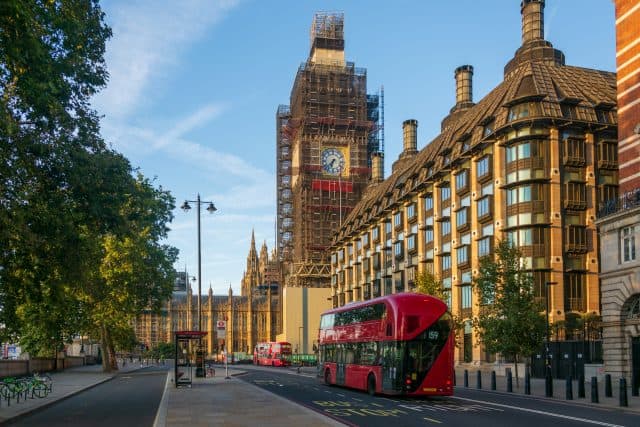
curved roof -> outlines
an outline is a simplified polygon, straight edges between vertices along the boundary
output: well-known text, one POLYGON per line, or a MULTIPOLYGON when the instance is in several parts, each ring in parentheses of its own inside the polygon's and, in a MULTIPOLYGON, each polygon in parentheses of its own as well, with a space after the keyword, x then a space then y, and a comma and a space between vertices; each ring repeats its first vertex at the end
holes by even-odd
POLYGON ((436 182, 439 174, 450 170, 459 160, 469 158, 471 154, 487 144, 494 143, 497 134, 534 121, 543 120, 589 124, 598 123, 597 109, 614 110, 616 105, 616 77, 615 73, 540 61, 527 61, 510 71, 505 80, 476 104, 463 113, 452 117, 440 134, 431 141, 413 157, 401 163, 385 181, 370 186, 359 203, 351 211, 334 237, 334 247, 382 213, 391 209, 400 201, 430 182, 436 182), (509 106, 534 99, 541 107, 539 115, 508 121, 509 106), (575 108, 575 116, 570 119, 564 118, 561 104, 568 104, 575 108), (492 132, 485 134, 485 126, 492 122, 492 132))

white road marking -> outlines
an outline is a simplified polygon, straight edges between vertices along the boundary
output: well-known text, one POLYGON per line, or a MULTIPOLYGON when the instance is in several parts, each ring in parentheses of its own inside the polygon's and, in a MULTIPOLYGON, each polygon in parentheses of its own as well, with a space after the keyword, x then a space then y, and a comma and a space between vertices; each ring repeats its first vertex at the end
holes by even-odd
POLYGON ((437 420, 426 417, 423 417, 423 419, 434 423, 442 423, 442 422, 437 420))
POLYGON ((623 427, 625 426, 598 421, 582 418, 559 414, 538 410, 519 407, 491 402, 459 397, 455 396, 450 397, 454 399, 467 401, 487 405, 491 405, 500 407, 543 415, 586 423, 609 427, 623 427))

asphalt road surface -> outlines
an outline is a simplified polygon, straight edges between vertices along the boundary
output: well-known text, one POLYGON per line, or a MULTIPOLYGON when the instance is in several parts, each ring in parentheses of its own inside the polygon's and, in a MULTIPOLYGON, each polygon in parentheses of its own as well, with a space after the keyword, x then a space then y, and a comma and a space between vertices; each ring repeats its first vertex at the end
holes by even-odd
POLYGON ((101 427, 152 426, 163 394, 168 368, 159 368, 149 367, 137 371, 120 374, 113 379, 54 404, 49 407, 11 422, 12 426, 46 427, 79 426, 101 427))
POLYGON ((486 427, 506 426, 513 427, 574 426, 604 426, 609 427, 626 426, 631 427, 640 426, 640 417, 636 414, 624 413, 620 411, 587 407, 568 403, 564 401, 548 401, 543 399, 457 387, 453 397, 421 398, 405 398, 378 396, 372 397, 363 392, 335 386, 330 387, 323 384, 311 373, 297 373, 295 369, 250 367, 247 374, 238 377, 243 380, 314 410, 350 426, 384 427, 395 426, 426 426, 434 425, 486 427))

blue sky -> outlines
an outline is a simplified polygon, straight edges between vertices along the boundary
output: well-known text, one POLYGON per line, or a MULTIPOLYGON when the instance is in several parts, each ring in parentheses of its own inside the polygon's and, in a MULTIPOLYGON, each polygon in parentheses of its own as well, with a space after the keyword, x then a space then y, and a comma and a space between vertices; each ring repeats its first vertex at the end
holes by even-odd
MULTIPOLYGON (((521 44, 520 0, 395 1, 357 0, 352 1, 240 0, 104 0, 102 5, 114 34, 107 47, 107 62, 111 76, 109 86, 94 99, 94 107, 103 115, 102 130, 106 140, 131 160, 132 164, 175 195, 177 207, 168 242, 181 250, 176 269, 197 273, 197 236, 195 208, 185 214, 179 207, 185 199, 195 199, 197 194, 216 203, 216 214, 202 213, 202 292, 212 286, 215 294, 226 293, 230 284, 236 295, 239 291, 253 228, 259 248, 265 239, 270 250, 274 245, 275 193, 275 114, 278 104, 287 104, 297 68, 308 57, 310 25, 315 11, 342 11, 345 15, 346 59, 368 69, 368 91, 375 94, 383 84, 385 89, 385 170, 387 175, 402 146, 401 122, 410 118, 419 120, 418 141, 420 149, 439 133, 440 122, 455 102, 454 68, 466 64, 474 65, 473 96, 476 103, 503 80, 503 67, 521 44)), ((615 71, 614 7, 611 0, 547 0, 545 11, 545 38, 565 53, 567 65, 615 71)))

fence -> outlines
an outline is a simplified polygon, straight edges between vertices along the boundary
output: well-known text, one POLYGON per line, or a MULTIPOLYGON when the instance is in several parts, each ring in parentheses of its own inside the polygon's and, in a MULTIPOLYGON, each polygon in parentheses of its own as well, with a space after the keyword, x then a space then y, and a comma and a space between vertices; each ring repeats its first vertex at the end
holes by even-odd
MULTIPOLYGON (((593 364, 602 363, 602 341, 598 340, 593 340, 589 341, 565 341, 549 342, 551 368, 553 377, 563 379, 568 377, 577 378, 581 375, 585 375, 585 364, 593 364)), ((532 356, 531 363, 531 376, 539 378, 544 378, 545 374, 545 350, 544 348, 532 356)))
POLYGON ((93 364, 97 361, 92 357, 68 356, 64 358, 58 358, 57 361, 52 358, 33 358, 25 360, 0 360, 0 378, 24 376, 36 372, 50 372, 89 364, 93 364))

